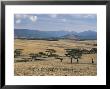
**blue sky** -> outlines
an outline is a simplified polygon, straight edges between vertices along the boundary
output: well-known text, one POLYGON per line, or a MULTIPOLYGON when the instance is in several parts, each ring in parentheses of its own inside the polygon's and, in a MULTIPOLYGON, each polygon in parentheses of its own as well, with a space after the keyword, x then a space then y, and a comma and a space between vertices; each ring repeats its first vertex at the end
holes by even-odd
POLYGON ((97 15, 95 14, 15 14, 14 17, 14 28, 19 29, 28 29, 33 30, 48 31, 70 31, 81 32, 89 30, 96 31, 97 29, 97 15))

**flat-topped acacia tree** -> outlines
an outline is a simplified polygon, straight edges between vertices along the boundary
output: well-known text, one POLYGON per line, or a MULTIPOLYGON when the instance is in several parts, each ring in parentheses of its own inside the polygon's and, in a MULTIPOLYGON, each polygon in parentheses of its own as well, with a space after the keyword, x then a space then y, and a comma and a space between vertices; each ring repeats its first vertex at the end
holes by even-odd
POLYGON ((38 56, 39 58, 39 54, 35 53, 30 53, 29 55, 32 59, 32 61, 36 60, 37 58, 38 56))
POLYGON ((77 60, 77 64, 78 63, 80 58, 81 58, 82 54, 82 51, 79 49, 66 49, 66 54, 64 54, 68 57, 70 57, 71 61, 71 65, 72 63, 73 58, 77 60))
POLYGON ((91 54, 96 54, 97 52, 97 48, 91 48, 90 53, 91 54))
POLYGON ((14 58, 21 56, 22 52, 23 49, 15 49, 14 52, 14 58))
POLYGON ((40 57, 47 56, 46 53, 42 52, 40 52, 38 53, 40 57))
POLYGON ((52 57, 54 52, 55 54, 56 52, 56 50, 52 49, 46 49, 46 50, 48 57, 52 57))

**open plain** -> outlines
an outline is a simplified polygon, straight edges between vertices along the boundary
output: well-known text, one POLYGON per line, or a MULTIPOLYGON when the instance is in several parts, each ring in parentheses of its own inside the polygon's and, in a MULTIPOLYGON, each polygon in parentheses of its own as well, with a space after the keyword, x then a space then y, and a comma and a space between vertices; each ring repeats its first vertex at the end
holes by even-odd
POLYGON ((78 64, 77 62, 74 58, 72 63, 70 62, 70 58, 66 56, 65 57, 66 52, 65 49, 70 49, 75 48, 91 50, 89 49, 94 48, 98 48, 96 47, 98 46, 93 44, 97 44, 96 40, 85 40, 83 41, 67 40, 64 39, 56 41, 38 40, 15 39, 14 42, 14 49, 23 49, 22 54, 20 57, 16 58, 14 58, 14 75, 17 76, 96 76, 97 74, 97 53, 95 54, 83 54, 79 60, 78 64), (57 52, 54 53, 57 54, 63 57, 62 63, 60 60, 53 57, 38 57, 38 59, 34 61, 26 61, 22 58, 28 58, 30 53, 46 52, 46 49, 53 49, 57 52), (91 62, 92 58, 94 62, 94 63, 91 62))

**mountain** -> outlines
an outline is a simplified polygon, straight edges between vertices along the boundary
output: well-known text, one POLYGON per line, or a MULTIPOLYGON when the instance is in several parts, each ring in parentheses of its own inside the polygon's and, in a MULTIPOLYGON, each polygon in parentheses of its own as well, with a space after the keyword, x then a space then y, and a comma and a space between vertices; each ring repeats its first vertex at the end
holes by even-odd
POLYGON ((63 36, 63 38, 67 39, 80 40, 96 40, 97 38, 97 32, 89 30, 87 31, 86 31, 78 33, 71 33, 63 36))
POLYGON ((24 38, 22 37, 27 38, 46 38, 55 37, 59 37, 63 36, 67 34, 69 34, 69 32, 67 31, 43 31, 35 30, 21 29, 14 29, 14 34, 15 38, 24 38))
POLYGON ((92 40, 96 40, 97 38, 97 32, 89 30, 87 31, 86 31, 78 33, 79 38, 82 39, 89 40, 87 39, 92 40))
POLYGON ((80 40, 79 36, 72 33, 73 34, 68 34, 61 37, 62 39, 66 39, 75 40, 80 40))
POLYGON ((79 40, 90 40, 88 39, 93 40, 97 39, 97 32, 88 30, 89 31, 86 31, 78 33, 73 31, 74 32, 64 31, 42 31, 36 30, 22 29, 14 29, 14 37, 17 38, 23 38, 32 39, 30 38, 39 39, 64 39, 79 40))

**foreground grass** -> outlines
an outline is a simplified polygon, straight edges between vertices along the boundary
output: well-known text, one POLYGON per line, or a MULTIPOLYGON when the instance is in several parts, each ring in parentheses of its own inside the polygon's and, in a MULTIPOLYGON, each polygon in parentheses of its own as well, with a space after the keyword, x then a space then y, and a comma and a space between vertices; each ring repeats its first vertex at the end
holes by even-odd
POLYGON ((97 74, 96 63, 95 64, 91 64, 91 61, 86 62, 88 61, 85 62, 85 63, 80 60, 80 64, 79 62, 78 65, 74 59, 73 64, 70 63, 70 60, 66 59, 62 61, 64 62, 60 62, 60 60, 50 59, 46 60, 38 60, 31 62, 19 62, 15 63, 15 76, 95 76, 97 74))

